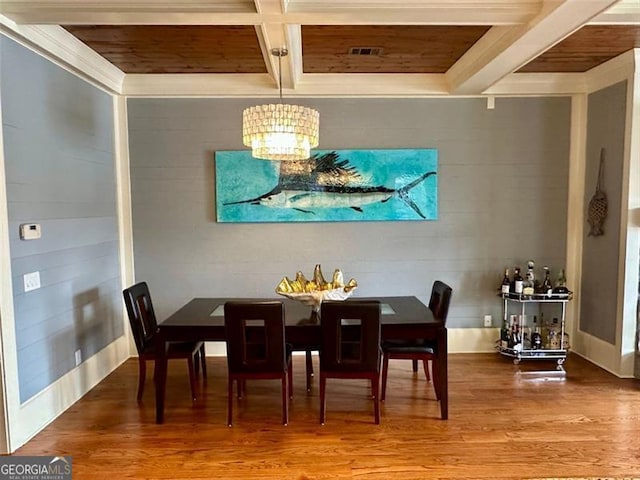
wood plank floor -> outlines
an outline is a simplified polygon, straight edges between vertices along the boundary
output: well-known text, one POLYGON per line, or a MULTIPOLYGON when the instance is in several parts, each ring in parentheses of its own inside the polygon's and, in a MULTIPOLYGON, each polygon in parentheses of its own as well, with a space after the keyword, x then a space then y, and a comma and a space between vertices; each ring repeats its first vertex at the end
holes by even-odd
MULTIPOLYGON (((640 380, 619 379, 572 354, 568 360, 566 380, 550 375, 524 375, 516 373, 518 367, 497 354, 456 354, 450 356, 450 419, 442 422, 431 384, 411 372, 410 361, 391 361, 387 401, 383 406, 381 426, 373 425, 373 408, 365 381, 328 381, 327 425, 321 426, 318 421, 319 406, 317 378, 309 395, 304 388, 304 356, 295 356, 294 399, 291 404, 289 426, 281 426, 279 382, 248 382, 248 395, 236 405, 234 427, 226 427, 226 367, 224 358, 208 358, 209 378, 195 404, 190 399, 185 362, 171 362, 165 424, 155 425, 153 387, 149 376, 142 405, 136 404, 137 360, 130 359, 20 450, 17 455, 73 455, 73 479, 281 479, 516 479, 546 477, 640 477, 640 380)), ((521 369, 539 368, 542 364, 522 362, 521 369)))

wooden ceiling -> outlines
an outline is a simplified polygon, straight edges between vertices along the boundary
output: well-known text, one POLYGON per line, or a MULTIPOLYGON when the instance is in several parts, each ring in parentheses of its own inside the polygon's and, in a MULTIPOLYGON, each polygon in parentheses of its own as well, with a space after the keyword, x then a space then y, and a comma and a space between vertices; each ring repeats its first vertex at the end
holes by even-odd
POLYGON ((301 94, 331 94, 317 86, 329 81, 335 91, 356 89, 364 77, 357 74, 376 75, 379 83, 396 82, 404 88, 414 88, 401 83, 422 74, 424 83, 436 93, 481 94, 506 77, 524 73, 584 73, 632 49, 640 48, 640 0, 423 0, 367 2, 363 0, 211 0, 207 3, 185 0, 172 4, 158 0, 136 0, 125 5, 115 0, 78 0, 71 3, 59 0, 5 0, 0 9, 1 14, 18 25, 50 25, 68 32, 70 41, 80 42, 128 76, 158 74, 195 74, 232 76, 235 84, 257 85, 256 75, 277 83, 277 69, 282 68, 283 86, 291 91, 300 90, 301 94), (287 47, 290 53, 280 68, 270 52, 273 47, 287 47))

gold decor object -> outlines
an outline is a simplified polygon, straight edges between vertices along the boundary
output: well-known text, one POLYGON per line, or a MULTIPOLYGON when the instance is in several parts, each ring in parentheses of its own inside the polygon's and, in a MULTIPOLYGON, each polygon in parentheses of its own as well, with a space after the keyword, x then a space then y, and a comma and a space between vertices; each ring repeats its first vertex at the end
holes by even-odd
POLYGON ((301 271, 297 272, 295 279, 292 280, 285 276, 276 287, 276 293, 312 306, 317 313, 323 300, 344 300, 351 296, 352 292, 358 287, 355 278, 344 284, 343 275, 340 269, 336 269, 330 282, 326 281, 322 273, 320 264, 317 264, 314 269, 313 280, 307 280, 301 271))
POLYGON ((602 147, 600 155, 600 161, 595 193, 591 199, 588 206, 588 216, 587 220, 590 226, 590 230, 587 236, 599 236, 604 234, 603 224, 607 215, 608 205, 607 197, 603 189, 604 187, 604 167, 605 149, 602 147))
POLYGON ((275 48, 271 50, 271 54, 278 57, 278 68, 280 103, 260 105, 245 109, 243 113, 243 144, 252 148, 252 156, 259 159, 289 161, 309 159, 311 148, 317 147, 319 143, 319 112, 307 107, 282 103, 282 79, 281 58, 289 53, 285 48, 275 48))

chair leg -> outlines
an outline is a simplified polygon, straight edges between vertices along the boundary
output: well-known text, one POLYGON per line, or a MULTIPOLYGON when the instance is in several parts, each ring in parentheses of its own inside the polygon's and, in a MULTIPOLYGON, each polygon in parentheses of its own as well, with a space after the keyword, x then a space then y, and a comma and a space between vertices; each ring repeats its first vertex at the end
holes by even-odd
POLYGON ((283 374, 281 382, 282 398, 282 422, 284 426, 288 425, 288 385, 288 373, 285 375, 283 374))
POLYGON ((378 400, 380 379, 379 376, 371 380, 371 386, 373 391, 374 403, 374 420, 376 425, 380 424, 380 405, 378 400))
POLYGON ((245 392, 246 388, 246 380, 244 379, 238 379, 237 382, 237 392, 238 400, 240 400, 243 396, 245 392))
POLYGON ((324 425, 325 421, 326 403, 325 392, 326 394, 326 378, 321 371, 320 376, 320 425, 324 425))
POLYGON ((425 375, 427 382, 431 381, 431 379, 429 371, 429 361, 425 359, 423 361, 423 367, 425 374, 425 375))
MULTIPOLYGON (((233 384, 234 380, 233 377, 229 376, 228 383, 228 408, 227 423, 230 428, 232 425, 232 421, 233 399, 233 384)), ((238 389, 240 385, 240 381, 238 381, 238 389)))
POLYGON ((194 360, 192 356, 189 356, 187 360, 188 364, 189 377, 191 389, 192 397, 193 400, 196 400, 196 380, 194 366, 194 360))
POLYGON ((414 373, 417 373, 418 369, 418 361, 415 359, 413 359, 412 362, 412 369, 414 373))
POLYGON ((314 374, 313 369, 312 354, 311 350, 307 350, 306 353, 306 386, 307 392, 311 392, 311 378, 312 378, 314 374))
POLYGON ((206 379, 207 375, 206 356, 206 355, 205 345, 204 342, 200 348, 200 357, 201 365, 202 369, 203 379, 206 379))
POLYGON ((290 360, 288 367, 287 373, 288 379, 288 390, 289 398, 293 398, 293 376, 292 361, 290 360))
POLYGON ((432 362, 433 381, 434 389, 437 401, 438 400, 440 400, 440 388, 439 379, 437 371, 437 364, 435 358, 432 362))
POLYGON ((387 378, 389 359, 389 355, 388 353, 384 353, 383 357, 382 380, 382 388, 380 397, 380 401, 384 402, 386 397, 386 388, 387 378))
POLYGON ((137 401, 141 403, 146 377, 146 364, 145 360, 139 357, 139 378, 137 396, 137 401))

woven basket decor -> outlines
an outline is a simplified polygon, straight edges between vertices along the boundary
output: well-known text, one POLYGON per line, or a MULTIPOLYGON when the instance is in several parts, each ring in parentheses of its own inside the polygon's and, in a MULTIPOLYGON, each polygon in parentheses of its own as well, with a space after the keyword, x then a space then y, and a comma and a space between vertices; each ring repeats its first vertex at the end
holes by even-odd
POLYGON ((604 234, 603 226, 607 213, 608 204, 606 195, 603 189, 604 185, 604 167, 605 149, 602 147, 600 155, 600 160, 597 183, 595 192, 589 203, 587 220, 590 226, 590 230, 587 236, 599 236, 604 234))

